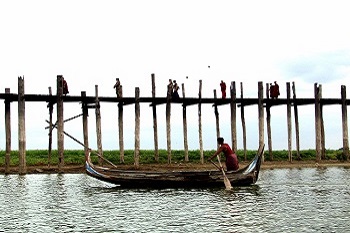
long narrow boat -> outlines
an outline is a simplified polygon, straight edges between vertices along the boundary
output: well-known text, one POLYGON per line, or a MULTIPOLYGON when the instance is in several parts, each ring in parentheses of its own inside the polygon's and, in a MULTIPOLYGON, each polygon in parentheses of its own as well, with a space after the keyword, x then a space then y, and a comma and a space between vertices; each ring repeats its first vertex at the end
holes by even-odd
MULTIPOLYGON (((222 171, 218 170, 205 170, 187 171, 189 170, 180 171, 176 170, 172 171, 160 171, 138 170, 122 170, 114 168, 97 166, 91 162, 90 153, 86 159, 86 171, 88 175, 103 181, 119 185, 122 188, 174 188, 197 187, 201 188, 214 187, 223 187, 224 185, 222 171)), ((226 172, 226 175, 230 181, 232 186, 250 185, 255 183, 258 179, 264 148, 264 146, 261 146, 253 160, 245 167, 236 171, 230 171, 226 172)))

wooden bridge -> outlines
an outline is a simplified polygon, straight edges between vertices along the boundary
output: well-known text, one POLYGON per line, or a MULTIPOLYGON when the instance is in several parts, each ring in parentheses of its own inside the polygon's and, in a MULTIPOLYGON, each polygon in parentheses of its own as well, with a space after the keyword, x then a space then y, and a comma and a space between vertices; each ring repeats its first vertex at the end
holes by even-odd
POLYGON ((325 140, 322 108, 326 105, 342 105, 343 153, 349 160, 349 154, 347 116, 347 107, 350 103, 350 99, 346 99, 346 87, 341 85, 341 98, 322 98, 322 85, 314 83, 314 98, 296 98, 294 81, 291 88, 290 83, 287 83, 287 98, 271 99, 269 95, 269 87, 266 83, 266 99, 264 96, 263 83, 258 81, 258 98, 243 98, 243 84, 240 82, 241 96, 236 97, 236 83, 231 81, 230 98, 225 99, 217 98, 215 89, 213 98, 201 98, 202 81, 199 79, 199 89, 198 98, 189 98, 185 96, 185 87, 182 83, 182 97, 176 100, 170 97, 155 97, 155 77, 152 73, 152 97, 139 97, 139 87, 135 87, 135 97, 102 97, 98 95, 98 85, 95 86, 95 96, 86 96, 86 92, 81 92, 81 96, 63 96, 62 75, 57 75, 57 95, 52 95, 50 87, 47 95, 24 94, 24 78, 18 76, 18 94, 11 93, 9 88, 5 88, 5 93, 0 93, 0 98, 5 100, 6 153, 5 160, 5 173, 8 172, 11 148, 11 125, 10 106, 11 102, 18 102, 19 159, 19 174, 26 174, 26 149, 25 126, 25 102, 46 102, 50 112, 49 130, 49 164, 51 156, 52 130, 57 128, 57 144, 59 160, 58 166, 60 171, 64 164, 64 134, 82 145, 85 149, 85 154, 89 153, 88 128, 88 108, 95 108, 96 118, 98 155, 102 164, 103 158, 103 153, 101 139, 101 127, 100 102, 118 103, 118 122, 120 161, 124 163, 123 114, 123 106, 131 104, 135 105, 135 166, 139 166, 140 136, 140 103, 149 103, 153 111, 154 142, 155 160, 158 161, 157 105, 166 104, 166 118, 168 163, 171 163, 170 113, 172 104, 181 104, 183 109, 183 125, 185 161, 188 161, 187 125, 186 114, 186 106, 198 105, 198 115, 200 159, 204 163, 203 153, 201 109, 201 104, 211 104, 215 109, 217 138, 220 136, 218 105, 230 105, 231 115, 231 128, 232 150, 237 151, 236 119, 237 109, 239 106, 243 130, 243 147, 246 156, 246 138, 244 106, 258 105, 259 127, 259 146, 265 143, 264 137, 265 127, 264 113, 266 112, 266 123, 268 139, 268 148, 270 159, 273 160, 271 133, 271 117, 270 110, 272 106, 287 105, 288 139, 288 152, 289 160, 292 161, 292 119, 291 114, 293 106, 294 113, 297 157, 300 159, 298 106, 309 105, 314 105, 315 111, 315 136, 317 160, 321 160, 325 153, 325 140), (63 102, 77 102, 82 104, 84 142, 80 142, 64 131, 64 122, 68 120, 63 119, 63 102), (57 105, 57 121, 54 125, 52 121, 53 104, 57 105), (293 89, 293 95, 290 94, 293 89))

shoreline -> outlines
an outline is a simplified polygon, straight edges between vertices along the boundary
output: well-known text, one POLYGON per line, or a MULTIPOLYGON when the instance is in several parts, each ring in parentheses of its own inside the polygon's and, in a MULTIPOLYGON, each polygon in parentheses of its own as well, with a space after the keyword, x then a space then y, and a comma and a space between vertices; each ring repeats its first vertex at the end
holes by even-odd
MULTIPOLYGON (((313 168, 317 167, 321 168, 336 167, 341 167, 350 168, 350 162, 346 161, 342 162, 337 160, 325 160, 318 163, 310 160, 311 161, 295 161, 291 162, 285 161, 265 161, 261 166, 261 170, 270 169, 284 169, 313 168)), ((27 166, 27 170, 26 174, 60 174, 58 173, 67 174, 78 174, 85 173, 85 165, 68 165, 63 167, 62 171, 60 173, 57 165, 51 166, 43 165, 37 166, 27 166)), ((205 164, 187 163, 181 164, 183 163, 175 163, 170 165, 166 164, 146 164, 140 165, 139 170, 201 170, 211 170, 215 169, 212 164, 206 163, 205 164)), ((117 167, 123 170, 135 170, 134 165, 117 165, 117 167)), ((18 174, 18 167, 11 167, 8 174, 18 174)), ((241 168, 247 165, 249 163, 244 161, 239 164, 241 168)), ((5 174, 5 168, 0 166, 0 174, 5 174)))

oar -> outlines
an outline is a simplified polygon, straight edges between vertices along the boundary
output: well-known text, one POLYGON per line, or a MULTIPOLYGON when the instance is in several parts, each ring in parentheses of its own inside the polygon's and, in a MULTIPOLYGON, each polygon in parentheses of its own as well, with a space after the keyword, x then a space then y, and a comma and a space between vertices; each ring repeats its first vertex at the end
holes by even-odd
POLYGON ((231 184, 225 173, 221 163, 219 155, 217 155, 218 160, 220 167, 215 164, 211 159, 210 161, 211 163, 220 170, 221 170, 223 174, 224 182, 226 189, 227 190, 231 190, 232 188, 231 184))

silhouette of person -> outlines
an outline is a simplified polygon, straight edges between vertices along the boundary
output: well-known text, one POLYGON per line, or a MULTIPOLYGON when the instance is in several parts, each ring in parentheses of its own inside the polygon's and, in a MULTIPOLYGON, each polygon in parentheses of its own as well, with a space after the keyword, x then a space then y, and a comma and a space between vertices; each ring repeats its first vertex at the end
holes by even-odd
POLYGON ((222 94, 222 99, 226 99, 226 84, 222 79, 220 85, 220 86, 222 94))
POLYGON ((116 78, 116 82, 114 86, 112 87, 116 89, 116 93, 117 97, 118 98, 122 97, 121 88, 121 84, 119 78, 116 78))
POLYGON ((65 79, 62 77, 63 89, 63 93, 65 96, 69 93, 68 86, 68 85, 65 79))

